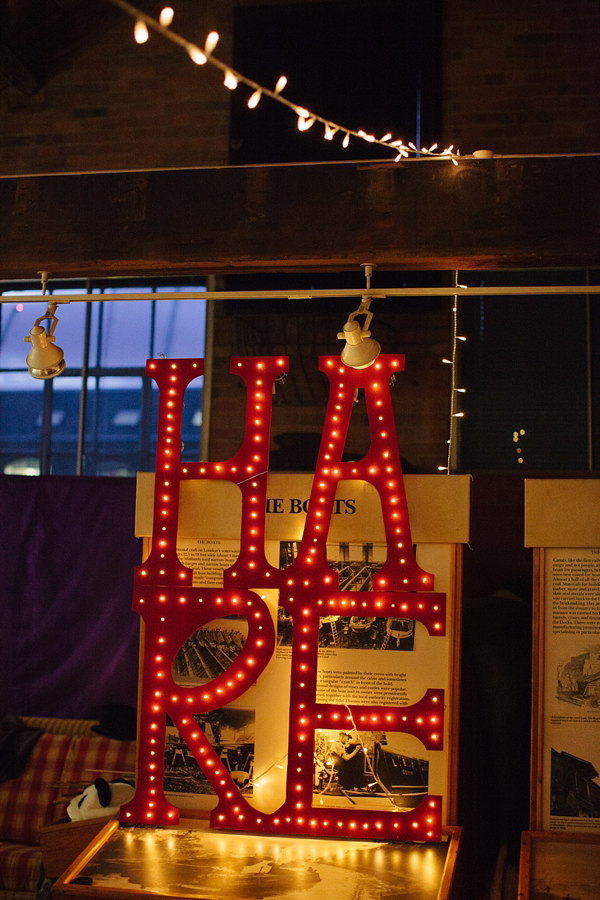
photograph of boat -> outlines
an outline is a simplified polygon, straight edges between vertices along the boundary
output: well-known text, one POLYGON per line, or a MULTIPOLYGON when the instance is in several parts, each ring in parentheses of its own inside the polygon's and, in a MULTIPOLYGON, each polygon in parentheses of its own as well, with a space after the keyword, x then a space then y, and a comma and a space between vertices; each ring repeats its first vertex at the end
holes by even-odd
MULTIPOLYGON (((384 564, 387 554, 387 548, 385 544, 381 544, 369 542, 332 542, 327 544, 327 562, 338 575, 339 581, 339 590, 346 591, 371 591, 373 587, 373 576, 384 564)), ((299 541, 281 541, 280 546, 280 558, 279 565, 282 570, 292 564, 298 552, 299 541)))
POLYGON ((600 646, 594 645, 581 653, 573 655, 563 664, 558 666, 556 698, 560 700, 575 706, 597 709, 600 707, 600 646))
POLYGON ((315 751, 314 803, 339 806, 358 805, 368 808, 391 808, 406 810, 416 807, 428 792, 429 770, 429 761, 388 748, 386 734, 379 732, 338 732, 321 730, 316 732, 315 751))
POLYGON ((199 629, 181 646, 173 662, 172 671, 175 682, 179 684, 199 683, 216 678, 234 662, 244 645, 247 629, 243 630, 243 623, 237 620, 218 619, 210 625, 199 629))

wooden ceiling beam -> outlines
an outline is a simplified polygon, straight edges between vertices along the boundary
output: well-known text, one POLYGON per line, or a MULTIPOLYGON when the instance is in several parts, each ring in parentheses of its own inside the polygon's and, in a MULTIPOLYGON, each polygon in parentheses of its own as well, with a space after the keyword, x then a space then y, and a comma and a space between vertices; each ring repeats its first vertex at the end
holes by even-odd
POLYGON ((383 270, 474 269, 600 265, 600 156, 465 158, 456 166, 441 160, 258 166, 0 178, 0 279, 33 278, 40 269, 50 270, 53 278, 115 275, 226 274, 236 273, 355 270, 360 263, 371 262, 383 270))

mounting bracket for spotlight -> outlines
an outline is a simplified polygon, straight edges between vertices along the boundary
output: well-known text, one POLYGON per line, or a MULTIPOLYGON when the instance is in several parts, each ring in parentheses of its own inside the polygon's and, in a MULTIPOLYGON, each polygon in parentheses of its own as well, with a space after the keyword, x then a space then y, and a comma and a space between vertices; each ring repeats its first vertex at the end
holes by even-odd
POLYGON ((385 293, 375 293, 370 290, 370 283, 373 265, 372 263, 362 263, 366 281, 366 292, 362 295, 359 307, 349 315, 342 332, 338 333, 337 338, 347 341, 340 357, 343 363, 353 368, 360 369, 370 366, 378 356, 381 350, 380 344, 372 338, 369 328, 373 315, 370 311, 370 301, 376 297, 385 298, 385 293), (364 315, 365 319, 362 329, 355 318, 360 315, 364 315))
POLYGON ((365 279, 366 281, 366 286, 368 290, 370 287, 370 280, 372 275, 372 271, 376 264, 372 263, 362 263, 361 266, 364 270, 365 279))

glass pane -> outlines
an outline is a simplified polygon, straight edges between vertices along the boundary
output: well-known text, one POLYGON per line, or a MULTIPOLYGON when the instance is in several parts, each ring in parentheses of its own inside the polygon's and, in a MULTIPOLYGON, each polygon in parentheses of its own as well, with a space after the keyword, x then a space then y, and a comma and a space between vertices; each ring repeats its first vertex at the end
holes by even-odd
POLYGON ((28 474, 24 471, 17 471, 13 466, 31 468, 35 461, 39 470, 40 427, 43 404, 43 382, 32 378, 28 373, 0 373, 0 471, 10 474, 28 474))
MULTIPOLYGON (((587 431, 586 316, 584 299, 577 296, 466 297, 462 302, 463 326, 469 340, 461 349, 462 383, 467 390, 460 404, 466 413, 462 421, 461 464, 462 470, 495 469, 582 470, 587 466, 587 431)), ((507 284, 583 283, 583 272, 486 273, 483 285, 507 284)))
MULTIPOLYGON (((182 437, 181 460, 187 462, 198 461, 200 457, 202 414, 202 403, 203 377, 198 377, 191 382, 185 392, 182 421, 182 437)), ((157 430, 159 394, 156 383, 152 381, 150 444, 144 465, 144 470, 154 470, 157 442, 157 430)))
MULTIPOLYGON (((163 354, 168 358, 204 358, 205 348, 205 329, 206 301, 202 298, 191 300, 161 301, 156 303, 156 317, 154 351, 155 356, 163 354)), ((159 290, 170 292, 178 289, 165 287, 159 290)), ((195 287, 184 290, 199 290, 195 287)))
MULTIPOLYGON (((154 468, 158 398, 154 385, 143 390, 141 377, 123 374, 124 369, 143 370, 150 355, 203 358, 206 300, 154 301, 153 287, 129 281, 104 289, 105 300, 98 303, 101 287, 93 287, 90 326, 89 366, 99 374, 89 376, 83 469, 86 475, 134 475, 137 470, 154 468), (147 293, 148 301, 120 301, 114 296, 123 293, 147 293), (151 328, 154 320, 155 344, 151 344, 151 328), (107 368, 120 370, 101 375, 107 368)), ((17 371, 0 373, 0 470, 22 475, 38 472, 44 385, 26 372, 26 357, 30 347, 23 340, 35 322, 46 311, 51 293, 42 300, 41 289, 7 290, 4 295, 14 297, 14 303, 0 304, 0 367, 17 371), (20 293, 40 295, 40 303, 18 303, 20 293)), ((51 471, 56 474, 75 474, 82 382, 78 376, 64 374, 52 380, 52 418, 51 471)), ((78 300, 57 306, 56 343, 64 350, 67 370, 79 371, 83 363, 87 302, 78 300)), ((202 383, 199 377, 186 392, 182 438, 182 459, 199 459, 202 383)), ((86 295, 86 286, 80 283, 77 287, 56 285, 54 291, 62 295, 86 295)), ((163 285, 159 290, 174 293, 204 290, 201 286, 180 284, 176 286, 163 285)))
POLYGON ((88 398, 85 435, 84 460, 84 473, 91 475, 134 475, 140 466, 140 433, 142 418, 142 378, 137 376, 121 376, 117 378, 105 377, 88 379, 88 398))
MULTIPOLYGON (((15 294, 16 304, 2 304, 0 308, 1 322, 0 359, 0 368, 25 368, 27 355, 31 348, 31 344, 24 341, 37 319, 44 315, 51 300, 49 295, 44 303, 18 303, 18 292, 7 292, 4 296, 15 294)), ((83 341, 85 314, 85 304, 78 301, 71 304, 59 304, 55 313, 57 321, 54 333, 56 345, 61 347, 65 352, 66 363, 68 367, 80 368, 83 360, 83 341)), ((85 292, 80 289, 60 290, 60 294, 81 294, 85 292)), ((52 323, 46 318, 39 323, 48 330, 52 323)), ((38 294, 39 290, 25 293, 38 294)))
MULTIPOLYGON (((43 381, 39 379, 34 379, 25 368, 21 371, 15 372, 4 372, 0 371, 0 391, 4 392, 19 391, 39 391, 43 390, 43 381)), ((20 398, 15 398, 16 404, 20 398)))
POLYGON ((90 336, 88 366, 93 367, 98 366, 98 333, 99 323, 102 317, 103 305, 98 299, 99 289, 93 289, 92 294, 94 297, 91 308, 90 329, 90 336))
MULTIPOLYGON (((68 304, 58 304, 55 315, 58 320, 55 329, 56 344, 62 348, 64 352, 66 367, 80 369, 83 363, 83 346, 86 306, 85 302, 77 301, 68 304)), ((84 289, 61 289, 56 291, 62 295, 81 295, 86 293, 84 289)), ((41 322, 48 328, 50 322, 41 322)), ((61 379, 56 378, 55 387, 61 379)), ((81 387, 80 383, 77 390, 81 387)))
MULTIPOLYGON (((38 317, 44 314, 47 305, 34 303, 22 304, 16 299, 15 304, 9 303, 0 303, 0 368, 26 368, 26 356, 31 348, 30 344, 24 342, 24 338, 29 332, 38 317)), ((12 291, 3 293, 3 297, 14 295, 18 298, 19 291, 12 291)), ((31 291, 35 294, 42 291, 31 291)))
POLYGON ((182 448, 181 455, 182 461, 198 461, 200 457, 200 443, 202 416, 202 388, 203 378, 198 378, 191 382, 184 395, 184 402, 182 428, 182 448))
MULTIPOLYGON (((104 302, 102 313, 102 348, 99 363, 104 367, 124 366, 143 367, 149 355, 150 347, 151 304, 144 301, 120 301, 116 302, 104 302)), ((144 288, 129 287, 120 291, 113 289, 104 293, 108 297, 109 293, 130 292, 141 293, 151 290, 144 288)))

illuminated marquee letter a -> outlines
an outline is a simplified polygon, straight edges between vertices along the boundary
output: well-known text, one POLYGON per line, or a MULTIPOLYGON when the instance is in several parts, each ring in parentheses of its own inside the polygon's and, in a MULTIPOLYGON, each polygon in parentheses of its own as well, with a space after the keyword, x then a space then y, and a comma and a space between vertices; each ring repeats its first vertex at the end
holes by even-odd
POLYGON ((422 591, 433 589, 433 577, 418 566, 414 557, 402 472, 390 393, 390 379, 404 369, 404 356, 382 355, 371 367, 359 370, 344 366, 337 357, 321 357, 319 367, 330 379, 330 394, 315 476, 312 487, 304 531, 297 557, 289 573, 298 584, 309 579, 313 586, 320 584, 330 589, 337 586, 337 576, 326 563, 326 542, 338 483, 342 480, 362 480, 373 485, 380 497, 387 549, 386 562, 373 579, 375 588, 386 590, 422 591), (371 445, 365 457, 358 461, 341 462, 351 417, 355 392, 360 389, 364 390, 370 429, 371 445))
MULTIPOLYGON (((390 379, 403 368, 404 357, 381 356, 369 369, 357 370, 341 365, 339 358, 321 358, 320 367, 330 379, 330 397, 302 540, 295 561, 285 570, 279 602, 293 618, 293 632, 286 802, 261 828, 296 833, 326 834, 338 837, 369 837, 410 840, 439 840, 441 831, 442 797, 426 794, 415 809, 401 812, 392 802, 389 809, 333 808, 314 804, 314 737, 316 729, 380 729, 414 735, 431 752, 444 749, 444 691, 431 686, 412 706, 395 707, 345 703, 343 696, 332 695, 329 703, 317 702, 318 637, 321 617, 352 615, 407 618, 420 621, 433 637, 445 635, 445 594, 433 592, 434 577, 419 567, 414 556, 390 393, 390 379), (338 591, 338 576, 327 561, 327 540, 337 487, 341 480, 360 480, 370 483, 379 493, 387 547, 386 562, 373 577, 373 590, 366 592, 338 591), (342 462, 355 393, 364 389, 372 445, 360 461, 342 462)), ((229 827, 237 827, 230 817, 229 827)))

